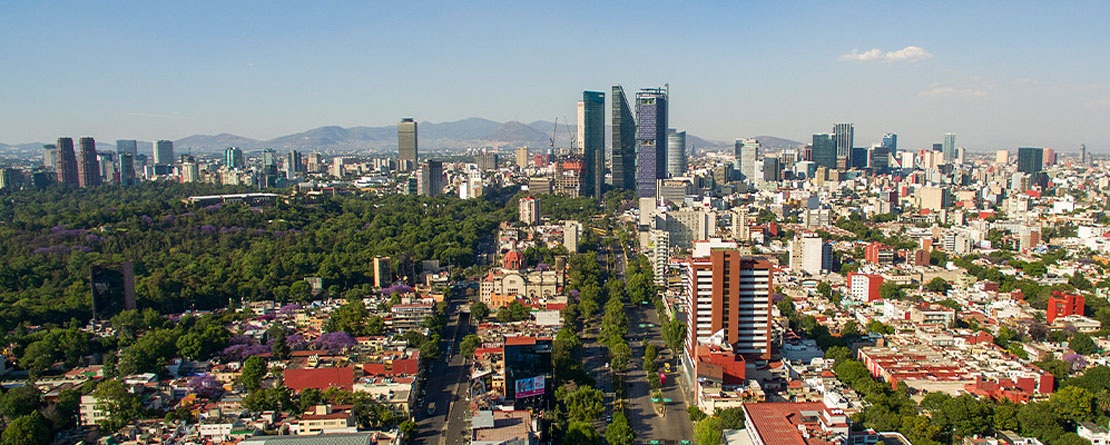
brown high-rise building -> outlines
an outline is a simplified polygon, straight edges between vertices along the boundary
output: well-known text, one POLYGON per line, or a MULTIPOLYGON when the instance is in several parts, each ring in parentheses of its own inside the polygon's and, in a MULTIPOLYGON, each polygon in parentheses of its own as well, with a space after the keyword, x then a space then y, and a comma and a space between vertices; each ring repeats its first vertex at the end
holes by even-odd
POLYGON ((57 178, 59 183, 71 186, 79 186, 78 164, 74 149, 74 144, 72 138, 66 137, 62 137, 57 140, 56 148, 58 153, 55 155, 57 178))
POLYGON ((771 318, 773 265, 765 259, 759 257, 743 256, 736 248, 713 248, 708 255, 689 259, 687 303, 689 308, 688 332, 686 344, 689 356, 693 357, 699 342, 707 340, 719 332, 723 333, 722 343, 730 344, 734 351, 752 360, 765 360, 771 358, 771 318))
POLYGON ((416 121, 412 118, 403 118, 397 126, 398 134, 398 170, 403 171, 412 171, 417 169, 418 153, 418 126, 416 121))
POLYGON ((100 173, 95 144, 95 140, 91 137, 84 137, 80 139, 80 149, 78 153, 77 164, 78 185, 81 187, 92 187, 100 184, 100 173))

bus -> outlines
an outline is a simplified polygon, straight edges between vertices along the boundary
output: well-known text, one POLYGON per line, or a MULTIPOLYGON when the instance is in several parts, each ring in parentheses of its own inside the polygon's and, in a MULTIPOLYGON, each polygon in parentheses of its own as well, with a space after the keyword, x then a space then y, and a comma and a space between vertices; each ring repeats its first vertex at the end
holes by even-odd
POLYGON ((436 406, 435 402, 430 402, 428 405, 428 414, 430 415, 434 415, 436 410, 436 406))

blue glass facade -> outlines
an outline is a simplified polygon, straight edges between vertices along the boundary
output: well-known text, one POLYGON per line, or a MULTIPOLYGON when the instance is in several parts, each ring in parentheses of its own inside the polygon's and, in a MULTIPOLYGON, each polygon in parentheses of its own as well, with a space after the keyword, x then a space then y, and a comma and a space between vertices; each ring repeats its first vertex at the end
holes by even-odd
POLYGON ((604 111, 605 93, 596 91, 583 91, 584 109, 584 138, 582 142, 584 162, 585 167, 580 180, 582 195, 592 197, 597 200, 601 199, 603 189, 605 164, 604 159, 604 138, 605 126, 604 111))
POLYGON ((656 197, 656 180, 666 178, 666 167, 667 155, 666 151, 668 122, 667 117, 667 103, 668 97, 666 89, 653 88, 641 90, 636 94, 637 118, 636 140, 637 152, 637 171, 636 184, 638 197, 656 197))

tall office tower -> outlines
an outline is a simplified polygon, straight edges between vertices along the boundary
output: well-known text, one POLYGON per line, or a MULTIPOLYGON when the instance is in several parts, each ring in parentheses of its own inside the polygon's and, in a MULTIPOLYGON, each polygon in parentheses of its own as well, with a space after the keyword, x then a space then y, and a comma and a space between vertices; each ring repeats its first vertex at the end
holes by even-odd
POLYGON ((944 136, 944 141, 942 145, 943 157, 944 162, 950 164, 955 162, 957 155, 955 141, 957 136, 953 133, 946 133, 944 136))
POLYGON ((134 161, 134 156, 130 153, 126 152, 118 153, 118 166, 120 177, 120 181, 121 185, 126 187, 135 185, 137 182, 134 161))
POLYGON ((267 148, 262 150, 261 163, 264 171, 267 167, 271 167, 276 170, 277 163, 276 161, 275 150, 267 148))
POLYGON ((419 166, 417 174, 418 188, 418 193, 423 196, 437 196, 442 194, 444 185, 443 170, 443 166, 442 161, 432 160, 428 160, 419 166))
POLYGON ((638 197, 656 197, 656 181, 666 177, 666 133, 668 122, 667 114, 668 92, 666 88, 641 89, 636 95, 637 111, 636 142, 636 188, 638 197))
POLYGON ((889 164, 891 148, 880 145, 871 147, 871 148, 868 154, 868 167, 872 169, 875 173, 880 174, 889 168, 889 164))
POLYGON ((996 150, 996 159, 995 163, 1001 165, 1005 165, 1009 163, 1009 154, 1007 150, 996 150))
POLYGON ((1055 165, 1056 161, 1056 154, 1054 148, 1043 148, 1043 155, 1042 166, 1047 167, 1055 165))
POLYGON ((1087 150, 1085 144, 1081 144, 1080 151, 1080 164, 1083 165, 1088 165, 1087 150))
POLYGON ((290 150, 287 156, 285 164, 286 177, 290 179, 296 177, 298 173, 306 171, 305 170, 301 153, 295 150, 290 150))
POLYGON ((777 183, 782 177, 782 169, 780 159, 778 156, 764 156, 763 163, 762 179, 764 182, 777 183))
POLYGON ((403 118, 397 126, 398 136, 398 170, 403 171, 411 171, 417 168, 418 150, 418 143, 417 122, 412 118, 403 118))
POLYGON ((116 140, 116 153, 119 154, 127 153, 131 155, 133 159, 137 157, 137 140, 116 140))
POLYGON ((837 147, 836 138, 833 134, 825 133, 820 133, 812 135, 812 161, 816 163, 818 167, 825 167, 828 169, 835 169, 837 165, 837 147))
POLYGON ((73 138, 63 137, 57 140, 56 172, 59 183, 70 186, 79 186, 78 163, 74 149, 73 138))
POLYGON ((529 225, 535 225, 539 224, 541 211, 540 202, 538 198, 529 196, 519 199, 519 218, 520 222, 529 225))
POLYGON ((100 184, 100 167, 95 146, 95 140, 91 137, 82 137, 79 141, 80 147, 77 161, 78 183, 79 187, 92 187, 100 184))
POLYGON ((742 256, 736 248, 715 248, 709 250, 708 256, 689 258, 687 303, 688 311, 686 348, 688 356, 693 356, 699 343, 719 332, 723 332, 723 340, 733 346, 735 352, 753 360, 765 360, 771 357, 771 310, 773 267, 769 261, 758 257, 742 256))
POLYGON ((56 169, 57 165, 58 153, 57 146, 54 144, 44 144, 43 147, 43 166, 49 169, 56 169))
POLYGON ((671 177, 677 177, 684 176, 687 168, 686 149, 686 131, 679 132, 674 129, 668 129, 667 150, 668 160, 667 165, 668 175, 671 177))
POLYGON ((528 166, 529 160, 529 152, 528 147, 524 146, 516 147, 515 154, 515 162, 518 167, 522 169, 528 166))
POLYGON ((835 168, 842 170, 848 170, 853 165, 852 158, 852 149, 854 146, 854 127, 852 123, 838 123, 834 125, 834 132, 836 145, 836 164, 835 168))
POLYGON ((634 190, 636 186, 636 123, 621 84, 614 84, 612 88, 611 108, 612 128, 611 140, 612 148, 612 181, 614 189, 634 190))
POLYGON ((1042 171, 1043 153, 1043 148, 1021 147, 1018 150, 1017 172, 1026 173, 1034 173, 1042 171))
POLYGON ((579 122, 580 126, 579 133, 582 137, 579 141, 582 151, 584 167, 580 177, 581 194, 600 201, 603 192, 605 164, 604 154, 605 148, 605 96, 604 92, 594 91, 584 91, 580 109, 579 122))
POLYGON ((166 140, 158 140, 152 144, 153 148, 154 163, 157 165, 174 165, 174 146, 172 141, 166 140))
POLYGON ((886 133, 882 136, 881 145, 882 147, 888 149, 890 154, 895 157, 897 157, 897 139, 898 137, 896 133, 886 133))
POLYGON ((225 150, 224 157, 224 163, 227 168, 232 169, 240 169, 245 167, 245 162, 243 152, 239 147, 229 147, 225 150))
POLYGON ((760 147, 760 143, 754 139, 749 138, 744 140, 738 139, 735 141, 734 150, 741 181, 754 182, 757 178, 755 165, 760 147))

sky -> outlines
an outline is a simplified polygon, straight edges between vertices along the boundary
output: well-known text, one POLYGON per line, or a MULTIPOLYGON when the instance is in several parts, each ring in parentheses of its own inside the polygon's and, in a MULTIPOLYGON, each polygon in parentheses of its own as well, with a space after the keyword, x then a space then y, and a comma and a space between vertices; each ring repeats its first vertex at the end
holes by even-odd
POLYGON ((957 133, 957 144, 972 150, 1041 146, 1072 152, 1083 142, 1093 151, 1110 151, 1110 34, 1103 23, 1110 14, 1110 2, 976 1, 876 2, 693 2, 499 2, 285 2, 279 1, 99 2, 77 1, 35 2, 0 0, 0 143, 50 141, 62 136, 150 140, 227 132, 263 140, 326 125, 383 127, 409 116, 425 122, 444 122, 479 116, 497 121, 573 119, 582 89, 608 91, 617 82, 628 91, 670 84, 670 126, 703 138, 722 141, 765 134, 808 142, 813 133, 830 132, 835 122, 854 122, 857 147, 878 142, 884 132, 899 133, 899 148, 920 148, 942 140, 945 132, 957 133))

